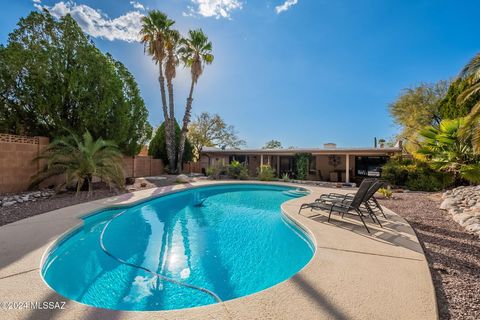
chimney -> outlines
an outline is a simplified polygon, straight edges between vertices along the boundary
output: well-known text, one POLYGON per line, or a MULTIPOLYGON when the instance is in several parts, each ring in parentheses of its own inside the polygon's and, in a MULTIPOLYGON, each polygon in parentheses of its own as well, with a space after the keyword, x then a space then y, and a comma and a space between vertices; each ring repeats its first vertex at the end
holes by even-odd
POLYGON ((334 143, 326 143, 322 146, 324 146, 324 149, 334 149, 338 146, 334 143))

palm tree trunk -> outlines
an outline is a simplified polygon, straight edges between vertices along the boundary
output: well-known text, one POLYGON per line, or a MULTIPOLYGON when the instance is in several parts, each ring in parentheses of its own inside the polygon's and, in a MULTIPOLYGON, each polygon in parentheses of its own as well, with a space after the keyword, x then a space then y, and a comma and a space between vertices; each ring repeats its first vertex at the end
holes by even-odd
POLYGON ((176 151, 175 114, 174 116, 174 100, 173 86, 172 79, 167 79, 167 84, 169 101, 169 105, 170 113, 169 120, 166 127, 167 132, 166 137, 166 141, 170 140, 170 146, 167 145, 167 154, 169 161, 169 166, 171 171, 175 173, 177 172, 178 168, 175 167, 176 151))
POLYGON ((173 169, 175 162, 175 134, 172 135, 170 122, 171 123, 169 114, 168 109, 166 94, 165 85, 165 78, 163 74, 163 65, 160 60, 158 64, 159 66, 159 81, 161 94, 162 104, 162 108, 165 121, 165 130, 167 157, 169 161, 169 167, 173 169), (173 146, 171 145, 173 141, 173 146))
POLYGON ((192 78, 190 90, 186 105, 181 132, 178 150, 177 161, 177 167, 181 170, 183 163, 183 155, 185 147, 186 136, 188 129, 188 125, 190 121, 193 99, 193 94, 195 82, 194 82, 192 78))

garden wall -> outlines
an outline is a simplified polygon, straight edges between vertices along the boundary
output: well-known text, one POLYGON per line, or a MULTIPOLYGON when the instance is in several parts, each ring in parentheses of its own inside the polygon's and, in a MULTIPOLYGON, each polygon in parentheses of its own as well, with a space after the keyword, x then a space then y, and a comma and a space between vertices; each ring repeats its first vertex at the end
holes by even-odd
POLYGON ((41 161, 33 161, 48 145, 50 139, 43 137, 30 137, 4 134, 0 134, 0 193, 17 192, 25 191, 29 187, 30 178, 40 170, 42 164, 41 161))
MULTIPOLYGON (((49 139, 45 137, 32 137, 4 134, 0 133, 0 193, 12 193, 26 191, 30 183, 30 178, 41 170, 44 164, 43 161, 34 160, 49 145, 49 139)), ((124 171, 126 177, 136 177, 160 175, 164 173, 164 167, 161 159, 154 159, 150 156, 137 156, 135 157, 124 157, 123 163, 124 171)))

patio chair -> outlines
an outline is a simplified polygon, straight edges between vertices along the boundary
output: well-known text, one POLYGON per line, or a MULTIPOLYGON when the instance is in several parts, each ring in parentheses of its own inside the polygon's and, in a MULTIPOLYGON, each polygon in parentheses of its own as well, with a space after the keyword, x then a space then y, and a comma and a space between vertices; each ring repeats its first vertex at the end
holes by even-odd
POLYGON ((337 212, 342 213, 342 219, 344 216, 344 214, 353 211, 357 213, 368 233, 370 232, 363 218, 363 215, 360 208, 369 190, 375 182, 374 180, 369 180, 365 179, 361 184, 358 190, 352 198, 340 199, 330 199, 326 200, 316 201, 312 203, 308 203, 302 204, 299 210, 299 215, 302 209, 309 208, 314 209, 329 210, 328 222, 330 220, 332 212, 337 212))
MULTIPOLYGON (((373 212, 379 223, 378 219, 374 213, 375 211, 379 212, 387 219, 382 207, 378 202, 374 195, 380 188, 385 187, 386 183, 382 181, 374 179, 363 179, 365 180, 374 182, 371 187, 368 191, 366 196, 362 204, 363 204, 364 209, 368 210, 373 212)), ((345 194, 333 193, 324 194, 319 197, 316 201, 322 201, 343 199, 352 199, 355 195, 352 193, 345 194)))

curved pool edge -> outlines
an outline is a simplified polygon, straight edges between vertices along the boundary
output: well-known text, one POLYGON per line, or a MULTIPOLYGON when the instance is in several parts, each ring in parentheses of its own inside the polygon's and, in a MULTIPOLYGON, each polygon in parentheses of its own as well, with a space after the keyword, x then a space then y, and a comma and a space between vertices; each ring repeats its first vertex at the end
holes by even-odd
MULTIPOLYGON (((296 190, 300 189, 307 192, 305 196, 311 193, 308 189, 294 184, 289 184, 281 182, 242 181, 233 180, 231 181, 225 181, 214 183, 201 184, 176 190, 171 190, 167 192, 144 198, 131 202, 123 204, 110 205, 90 212, 77 215, 78 224, 65 232, 52 242, 44 252, 40 261, 39 269, 39 273, 45 285, 60 295, 46 280, 43 273, 47 265, 49 255, 53 253, 60 245, 81 230, 84 225, 85 219, 103 214, 105 211, 115 209, 129 209, 147 202, 174 194, 191 191, 197 189, 202 189, 226 186, 250 186, 279 187, 278 191, 283 189, 288 190, 292 188, 296 190)), ((127 310, 105 309, 108 310, 122 312, 168 312, 207 307, 216 304, 222 304, 261 293, 288 280, 307 266, 314 257, 316 249, 316 243, 312 233, 296 221, 284 213, 282 209, 283 204, 292 200, 304 197, 300 196, 282 202, 279 207, 281 218, 288 226, 295 233, 304 241, 305 241, 312 251, 312 257, 293 275, 271 286, 246 295, 220 302, 192 307, 186 308, 158 310, 127 310)), ((80 301, 74 300, 62 295, 64 298, 87 307, 100 308, 100 307, 90 305, 80 301)))
MULTIPOLYGON (((412 243, 419 245, 415 235, 411 236, 407 229, 412 229, 390 210, 388 216, 403 228, 397 235, 407 233, 410 243, 387 244, 362 232, 361 228, 346 229, 335 225, 302 217, 297 214, 300 203, 312 200, 317 194, 332 191, 328 188, 301 186, 311 191, 310 195, 284 202, 281 207, 284 215, 309 232, 309 238, 316 243, 314 256, 296 275, 268 289, 223 303, 186 309, 166 311, 115 311, 91 307, 72 301, 67 302, 67 310, 62 311, 62 319, 89 317, 125 319, 153 319, 160 316, 165 319, 196 319, 204 317, 251 319, 256 317, 313 319, 343 316, 358 319, 392 318, 405 319, 415 318, 436 319, 435 293, 424 255, 414 250, 412 243), (368 279, 368 275, 361 272, 364 268, 377 276, 373 279, 368 279), (358 296, 359 300, 352 304, 352 295, 358 296), (372 283, 375 288, 366 288, 365 283, 372 283), (413 279, 405 274, 416 274, 413 279), (396 296, 389 296, 393 289, 396 296), (390 265, 393 269, 386 272, 390 265)), ((74 228, 82 224, 81 218, 94 210, 100 210, 112 205, 121 205, 137 203, 159 193, 163 195, 185 189, 185 185, 171 188, 159 188, 140 191, 128 199, 108 198, 57 210, 0 227, 0 242, 10 239, 10 247, 19 247, 18 253, 12 248, 2 247, 0 275, 1 280, 0 293, 5 300, 20 301, 68 300, 53 292, 45 283, 39 272, 28 272, 37 269, 44 253, 74 228), (31 234, 30 238, 21 234, 31 234)), ((9 313, 7 317, 21 319, 32 314, 37 318, 48 317, 49 310, 16 310, 9 313)), ((205 181, 196 183, 188 188, 207 185, 239 183, 238 181, 225 181, 219 182, 205 181)), ((299 187, 293 184, 253 182, 255 183, 299 187)), ((251 180, 240 183, 252 184, 251 180)), ((336 218, 334 223, 343 222, 336 218)), ((0 316, 7 310, 0 310, 0 316)))
MULTIPOLYGON (((70 237, 82 227, 85 219, 102 213, 102 211, 116 209, 128 209, 146 202, 170 195, 175 193, 186 192, 200 188, 220 186, 237 185, 257 185, 268 186, 268 185, 284 187, 292 187, 309 191, 308 188, 301 187, 297 185, 289 183, 269 181, 271 182, 231 180, 232 181, 225 181, 194 185, 181 184, 175 186, 183 186, 186 188, 173 189, 157 194, 142 198, 129 202, 108 205, 97 208, 89 212, 82 212, 76 215, 78 222, 77 224, 64 232, 50 244, 47 250, 43 253, 39 268, 40 272, 42 272, 42 267, 48 254, 57 246, 70 237)), ((296 226, 303 230, 303 227, 284 214, 283 210, 281 210, 282 214, 290 220, 295 223, 296 226)), ((306 233, 305 235, 311 241, 315 248, 314 239, 310 233, 306 233)), ((284 203, 299 198, 304 198, 300 197, 285 201, 284 203)), ((156 190, 161 188, 151 188, 156 190)), ((100 200, 96 200, 91 202, 96 202, 100 200)), ((137 191, 135 192, 140 192, 145 190, 137 191)))

